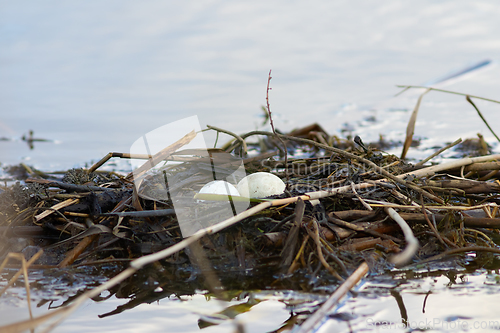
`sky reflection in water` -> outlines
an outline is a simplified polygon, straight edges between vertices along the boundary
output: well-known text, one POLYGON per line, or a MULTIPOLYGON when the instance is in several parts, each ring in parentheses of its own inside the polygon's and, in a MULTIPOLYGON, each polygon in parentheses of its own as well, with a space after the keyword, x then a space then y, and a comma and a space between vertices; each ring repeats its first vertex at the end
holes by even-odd
MULTIPOLYGON (((104 3, 47 1, 22 3, 3 1, 0 16, 0 111, 0 136, 18 141, 0 141, 1 163, 17 163, 23 160, 43 169, 63 169, 101 158, 110 151, 126 152, 137 138, 159 126, 193 115, 198 115, 203 126, 209 124, 239 132, 253 131, 262 121, 260 106, 264 104, 268 70, 273 69, 271 105, 277 127, 286 130, 319 121, 330 134, 338 134, 345 121, 355 124, 366 116, 364 109, 388 98, 397 91, 395 84, 421 84, 467 64, 489 58, 496 60, 500 47, 498 37, 500 8, 495 1, 477 1, 470 3, 424 1, 405 3, 399 1, 367 2, 360 6, 347 1, 277 2, 237 2, 216 0, 201 3, 192 1, 178 3, 159 1, 144 3, 129 1, 108 1, 104 3), (59 144, 39 142, 33 151, 20 139, 32 129, 36 137, 60 141, 59 144)), ((490 137, 485 127, 471 108, 462 98, 431 93, 424 100, 416 135, 432 138, 433 142, 454 141, 459 133, 465 138, 480 131, 490 137)), ((409 112, 389 113, 374 114, 379 122, 368 128, 357 128, 356 133, 370 140, 384 134, 391 139, 402 139, 409 112)), ((500 86, 499 68, 494 68, 448 88, 496 99, 500 86)), ((490 103, 477 103, 491 124, 498 120, 499 107, 490 103)), ((413 108, 414 98, 400 102, 407 108, 413 108)))

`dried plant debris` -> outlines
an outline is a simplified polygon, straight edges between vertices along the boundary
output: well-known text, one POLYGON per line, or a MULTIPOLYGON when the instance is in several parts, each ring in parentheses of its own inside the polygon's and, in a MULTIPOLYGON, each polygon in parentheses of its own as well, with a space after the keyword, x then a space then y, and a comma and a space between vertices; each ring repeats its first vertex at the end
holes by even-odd
POLYGON ((9 221, 14 218, 28 208, 36 206, 46 195, 44 186, 39 184, 21 184, 20 182, 16 182, 15 184, 0 193, 0 226, 5 225, 9 225, 9 221))
MULTIPOLYGON (((157 261, 114 290, 125 298, 135 294, 136 299, 129 307, 165 294, 191 294, 197 289, 220 290, 269 288, 320 291, 336 285, 346 278, 363 262, 368 262, 374 274, 394 267, 394 259, 406 249, 409 241, 401 226, 389 216, 389 210, 397 211, 420 245, 405 264, 416 264, 448 255, 462 254, 469 249, 499 253, 497 244, 500 221, 498 207, 500 184, 497 179, 500 168, 499 156, 491 155, 448 166, 416 167, 395 156, 383 153, 359 138, 350 141, 334 139, 315 123, 286 135, 267 132, 252 132, 242 135, 215 152, 229 154, 225 164, 214 169, 207 158, 192 150, 176 155, 177 165, 148 171, 139 187, 134 188, 133 174, 126 176, 96 170, 72 169, 63 176, 27 173, 22 180, 0 193, 0 233, 1 241, 0 260, 10 252, 23 250, 28 257, 40 249, 45 253, 35 264, 54 269, 64 267, 83 268, 99 272, 103 265, 121 270, 130 262, 180 243, 184 240, 174 200, 188 201, 186 216, 194 222, 204 216, 218 222, 224 220, 217 213, 218 201, 192 200, 201 185, 214 179, 213 173, 230 174, 237 163, 243 163, 247 172, 270 172, 289 182, 285 193, 267 198, 268 206, 225 229, 205 236, 187 247, 157 261), (240 157, 242 139, 253 152, 251 156, 240 157), (179 197, 171 197, 175 190, 183 194, 179 197), (288 150, 276 139, 279 134, 288 150), (160 286, 164 292, 153 293, 160 286), (176 182, 165 182, 167 176, 176 182)), ((248 205, 255 208, 262 199, 248 205)))
POLYGON ((487 155, 492 153, 492 146, 487 143, 482 135, 478 133, 476 138, 471 138, 464 140, 461 144, 457 146, 455 150, 459 153, 457 157, 472 156, 478 156, 487 155))

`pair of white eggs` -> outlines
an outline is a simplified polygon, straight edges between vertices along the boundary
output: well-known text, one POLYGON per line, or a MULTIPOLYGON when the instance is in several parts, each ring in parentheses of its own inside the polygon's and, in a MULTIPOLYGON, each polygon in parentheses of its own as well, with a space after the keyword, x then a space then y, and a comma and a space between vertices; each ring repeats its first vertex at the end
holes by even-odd
POLYGON ((273 195, 278 195, 283 193, 286 187, 283 181, 278 177, 270 173, 264 172, 258 172, 249 175, 240 180, 236 187, 228 182, 220 180, 217 180, 210 182, 203 186, 199 193, 208 194, 216 194, 236 196, 240 196, 250 198, 264 198, 273 195))

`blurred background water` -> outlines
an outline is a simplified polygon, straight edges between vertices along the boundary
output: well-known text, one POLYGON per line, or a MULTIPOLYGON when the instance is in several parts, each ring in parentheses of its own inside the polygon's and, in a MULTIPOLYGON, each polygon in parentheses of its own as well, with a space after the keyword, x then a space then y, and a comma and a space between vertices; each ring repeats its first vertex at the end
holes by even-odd
MULTIPOLYGON (((138 137, 160 126, 197 114, 203 127, 208 124, 228 129, 238 133, 254 130, 263 122, 260 106, 264 105, 268 72, 272 69, 270 100, 276 127, 285 131, 314 122, 320 122, 327 132, 339 135, 344 123, 349 122, 366 141, 384 133, 388 139, 404 140, 406 121, 418 95, 412 93, 402 101, 387 100, 397 92, 396 84, 421 84, 468 64, 485 59, 497 60, 500 49, 500 4, 492 0, 468 2, 422 0, 405 2, 397 1, 283 1, 140 1, 12 1, 0 0, 0 138, 0 161, 3 165, 24 162, 45 170, 63 169, 95 161, 111 151, 128 152, 131 145, 138 137), (34 136, 56 142, 36 142, 33 151, 20 139, 34 130, 34 136), (362 125, 368 113, 375 116, 376 122, 362 125), (378 111, 369 111, 381 101, 386 101, 378 111), (403 111, 382 112, 396 107, 403 111)), ((491 143, 493 138, 470 105, 462 98, 433 92, 425 96, 415 134, 425 138, 424 147, 475 135, 481 131, 491 143)), ((500 69, 494 67, 450 85, 448 89, 499 99, 500 69)), ((498 104, 477 102, 493 129, 500 118, 498 104)))

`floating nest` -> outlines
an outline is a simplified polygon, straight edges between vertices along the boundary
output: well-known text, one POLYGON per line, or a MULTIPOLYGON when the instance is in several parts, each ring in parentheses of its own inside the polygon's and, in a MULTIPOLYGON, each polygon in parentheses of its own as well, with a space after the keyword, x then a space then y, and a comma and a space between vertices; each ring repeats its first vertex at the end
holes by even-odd
POLYGON ((153 156, 136 156, 112 152, 89 169, 71 169, 64 174, 46 173, 21 165, 7 171, 20 181, 2 189, 0 195, 0 259, 5 259, 14 252, 20 252, 31 266, 49 270, 65 270, 114 275, 133 267, 133 273, 107 287, 117 297, 133 297, 129 304, 108 315, 173 294, 179 295, 192 294, 197 290, 208 290, 225 299, 231 290, 284 289, 318 292, 332 291, 365 261, 373 274, 397 267, 411 267, 472 251, 485 260, 480 265, 489 265, 494 258, 486 253, 500 253, 496 245, 500 220, 498 216, 500 155, 492 155, 465 159, 435 166, 413 165, 376 149, 376 144, 364 145, 358 137, 351 141, 329 136, 318 124, 285 134, 258 131, 238 136, 222 148, 203 150, 181 148, 190 140, 190 134, 153 156), (195 195, 203 185, 214 179, 226 179, 243 165, 245 173, 270 172, 280 177, 286 184, 286 190, 280 195, 248 201, 229 217, 220 213, 225 201, 196 199, 195 195), (147 162, 128 175, 98 170, 111 157, 120 158, 146 158, 147 162), (187 234, 182 226, 199 220, 204 223, 187 234))

